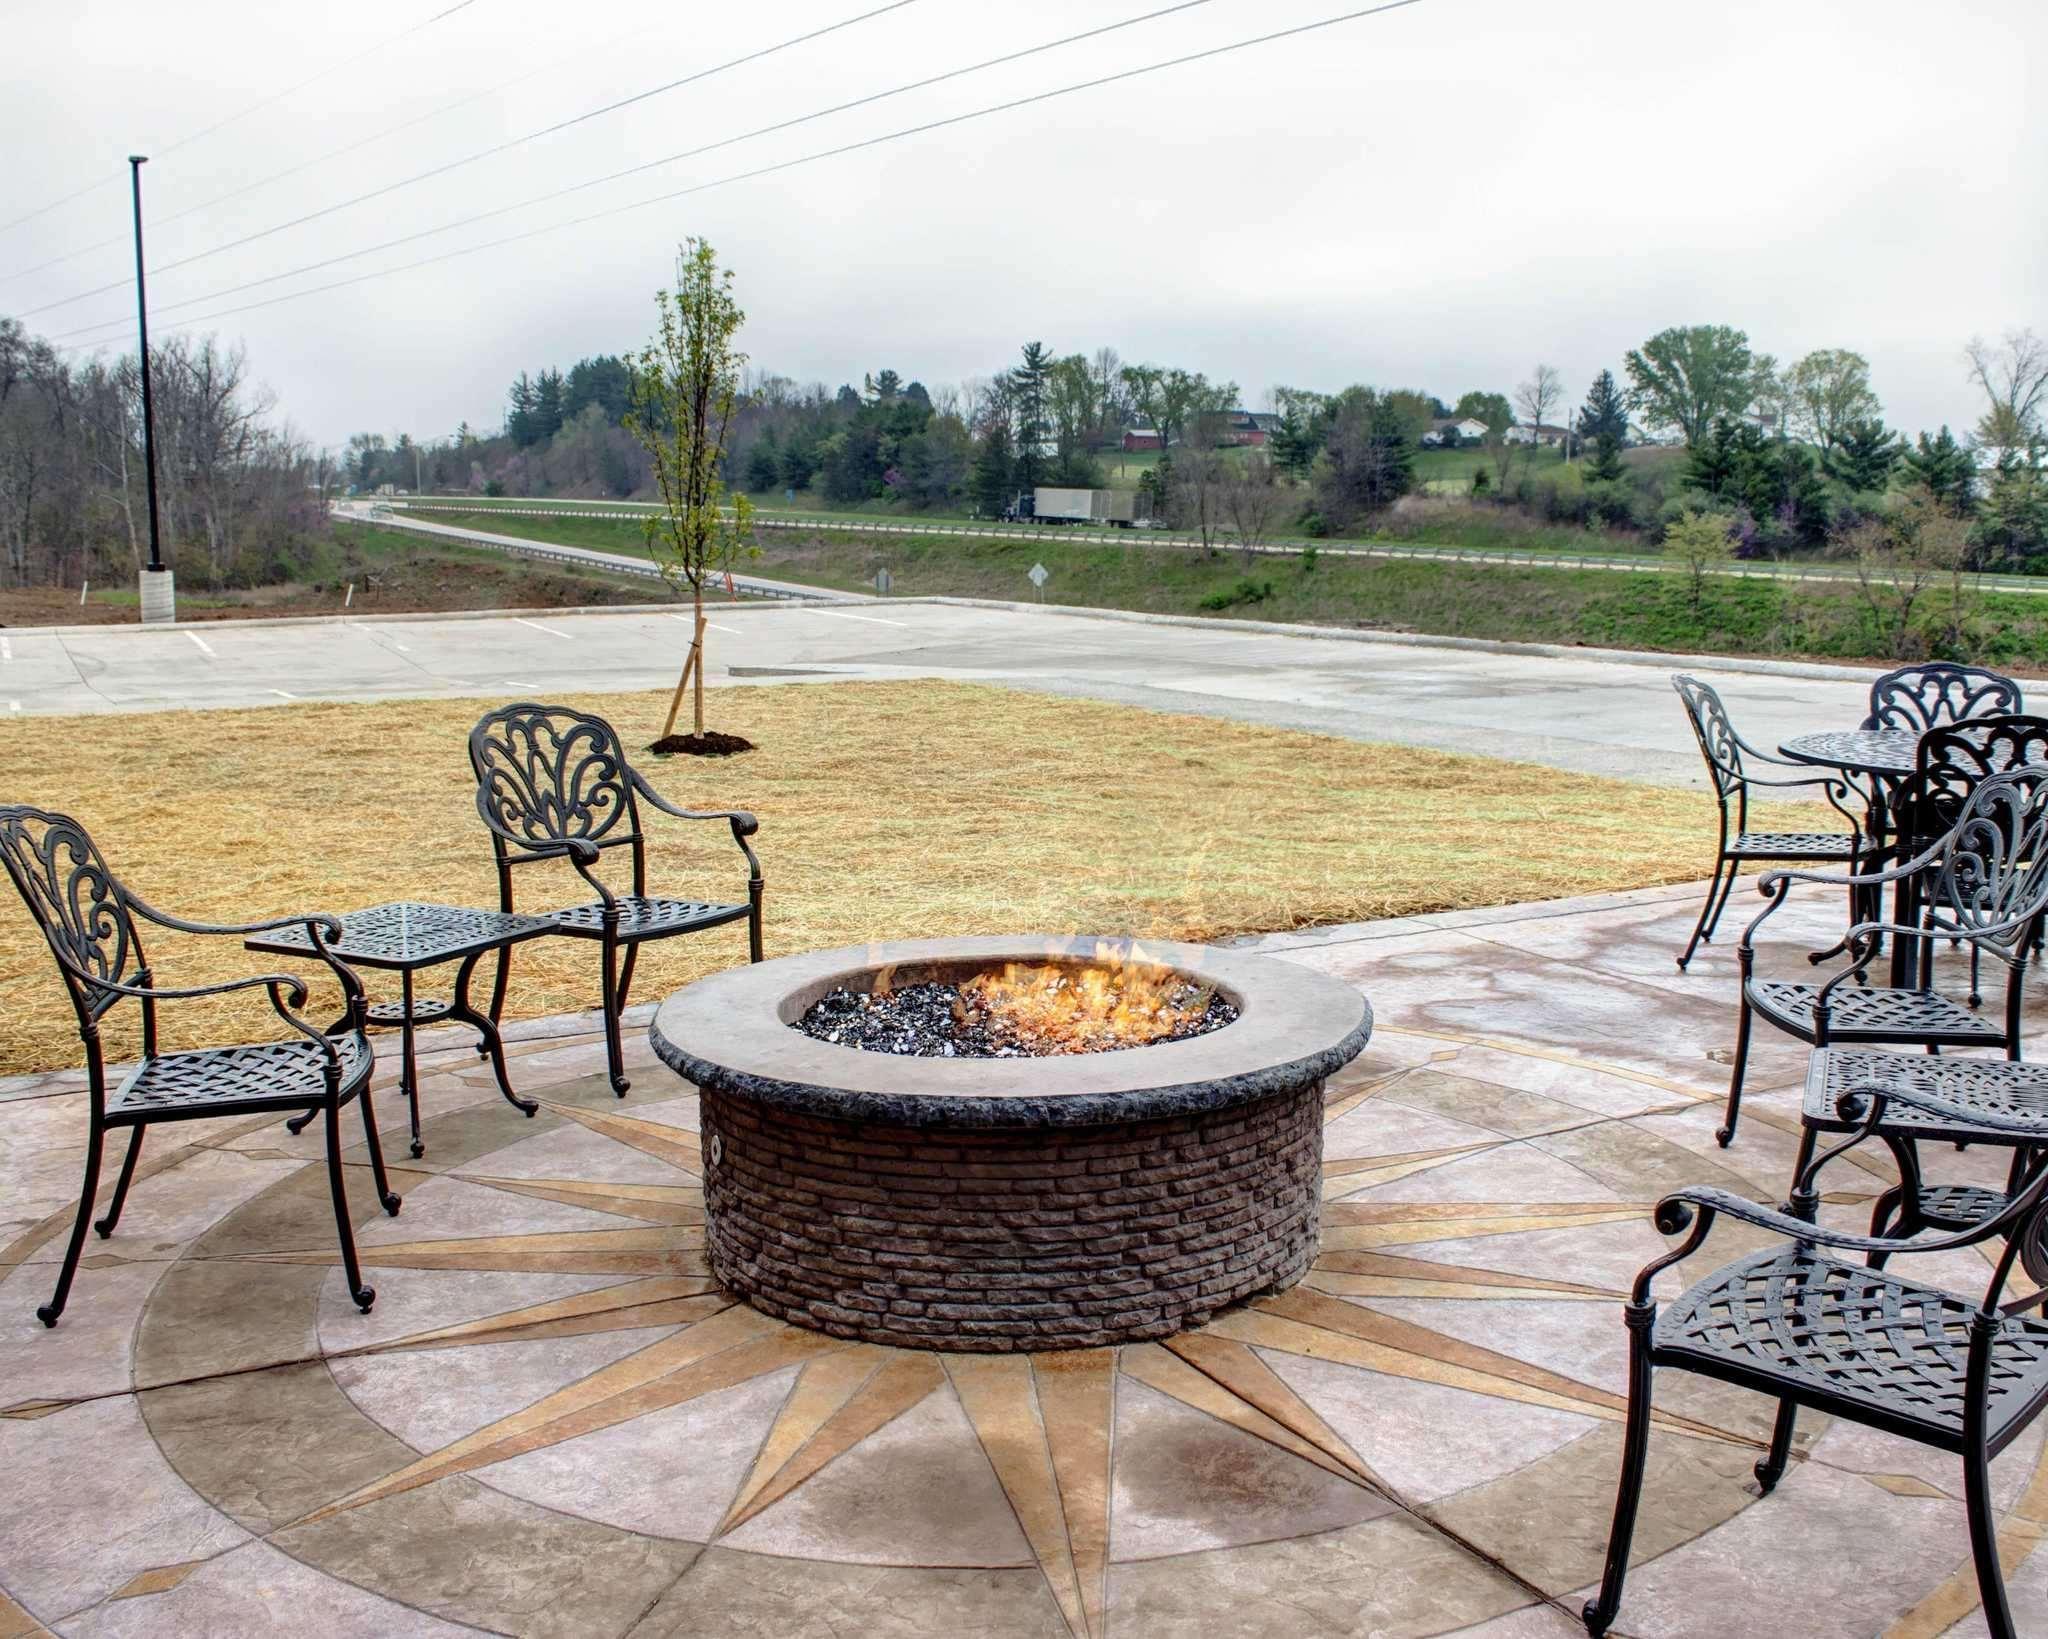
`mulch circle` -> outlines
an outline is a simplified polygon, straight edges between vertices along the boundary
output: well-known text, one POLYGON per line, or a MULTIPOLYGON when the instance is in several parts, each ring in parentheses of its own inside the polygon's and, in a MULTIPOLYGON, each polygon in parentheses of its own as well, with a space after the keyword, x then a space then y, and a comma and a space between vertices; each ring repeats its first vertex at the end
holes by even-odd
POLYGON ((754 743, 740 736, 713 731, 702 734, 666 735, 649 745, 649 751, 658 755, 683 754, 701 756, 728 756, 755 749, 754 743))

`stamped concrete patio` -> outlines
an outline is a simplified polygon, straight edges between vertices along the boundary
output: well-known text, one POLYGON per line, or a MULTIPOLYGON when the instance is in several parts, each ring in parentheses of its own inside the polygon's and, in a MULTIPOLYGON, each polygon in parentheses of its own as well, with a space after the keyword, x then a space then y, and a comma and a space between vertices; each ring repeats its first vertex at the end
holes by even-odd
MULTIPOLYGON (((1725 1155, 1712 1143, 1733 1027, 1732 927, 1682 976, 1673 967, 1697 894, 1666 889, 1270 939, 1268 948, 1365 988, 1381 1022, 1367 1055, 1328 1090, 1324 1251, 1304 1285, 1162 1345, 1028 1357, 937 1356, 840 1343, 761 1318, 716 1291, 703 1265, 695 1097, 640 1049, 632 1097, 613 1100, 589 1018, 521 1027, 514 1079, 545 1106, 531 1122, 507 1109, 466 1044, 429 1037, 425 1159, 395 1170, 403 1216, 375 1214, 365 1172, 354 1186, 377 1308, 361 1317, 340 1291, 317 1141, 268 1118, 158 1130, 119 1232, 91 1252, 60 1328, 37 1324, 71 1212, 85 1119, 73 1073, 0 1082, 0 1639, 26 1634, 1036 1635, 1372 1635, 1563 1636, 1601 1561, 1616 1467, 1625 1349, 1616 1298, 1661 1244, 1646 1215, 1666 1188, 1707 1181, 1776 1201, 1788 1183, 1804 1050, 1761 1031, 1740 1138, 1725 1155)), ((1916 1446, 1806 1415, 1792 1472, 1767 1502, 1749 1482, 1769 1405, 1694 1377, 1665 1376, 1634 1575, 1616 1632, 1635 1636, 1981 1634, 1954 1465, 1916 1446)), ((2020 1630, 2048 1632, 2048 1457, 2037 1429, 1994 1465, 2020 1630)), ((1840 927, 1833 896, 1779 918, 1765 965, 1790 975, 1840 927)), ((1893 1174, 1879 1155, 1836 1169, 1831 1211, 1853 1218, 1893 1174)), ((1940 1156, 1941 1175, 1996 1180, 1995 1155, 1940 1156)), ((1938 1276, 1970 1291, 1988 1266, 1958 1253, 1938 1276)), ((1718 1262, 1758 1243, 1730 1224, 1706 1248, 1718 1262)), ((389 1090, 379 1112, 394 1136, 405 1116, 389 1090)))

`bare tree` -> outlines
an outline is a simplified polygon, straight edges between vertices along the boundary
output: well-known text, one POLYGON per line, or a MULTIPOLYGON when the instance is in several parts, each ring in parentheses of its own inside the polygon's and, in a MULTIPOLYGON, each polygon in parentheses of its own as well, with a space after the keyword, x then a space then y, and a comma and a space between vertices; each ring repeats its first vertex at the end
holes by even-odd
POLYGON ((1985 393, 1988 408, 1976 431, 1983 444, 2004 448, 2024 447, 2042 438, 2044 401, 2048 401, 2048 342, 2029 329, 2007 331, 1996 345, 1974 336, 1964 349, 1971 381, 1985 393))
POLYGON ((1888 658, 1915 661, 1927 651, 1927 637, 1914 626, 1913 615, 1931 588, 1947 582, 1949 615, 1942 635, 1952 651, 1963 642, 1965 602, 1976 570, 1970 525, 1922 486, 1895 515, 1864 521, 1837 540, 1837 552, 1851 559, 1860 593, 1877 627, 1888 658))
POLYGON ((1252 563, 1266 535, 1281 516, 1286 499, 1267 457, 1254 453, 1240 463, 1224 461, 1217 485, 1221 517, 1236 539, 1247 567, 1252 563))
POLYGON ((1557 370, 1545 364, 1539 364, 1530 379, 1518 385, 1515 391, 1514 401, 1517 414, 1531 430, 1532 444, 1543 427, 1548 424, 1555 407, 1563 401, 1562 377, 1557 370))

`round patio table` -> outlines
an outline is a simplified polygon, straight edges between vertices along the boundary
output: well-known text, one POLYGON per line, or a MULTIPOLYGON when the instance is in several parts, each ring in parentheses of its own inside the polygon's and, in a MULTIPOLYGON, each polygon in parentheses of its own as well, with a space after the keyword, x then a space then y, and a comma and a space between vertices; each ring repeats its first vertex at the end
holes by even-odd
POLYGON ((1920 734, 1911 730, 1887 729, 1860 729, 1814 733, 1789 739, 1779 747, 1782 754, 1793 761, 1820 766, 1829 766, 1891 780, 1914 772, 1920 734))

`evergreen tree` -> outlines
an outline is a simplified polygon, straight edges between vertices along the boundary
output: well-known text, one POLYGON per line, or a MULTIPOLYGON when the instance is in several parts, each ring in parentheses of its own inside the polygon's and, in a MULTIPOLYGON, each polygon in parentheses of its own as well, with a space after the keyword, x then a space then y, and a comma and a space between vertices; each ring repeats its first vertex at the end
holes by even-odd
POLYGON ((774 489, 781 474, 781 455, 772 428, 763 432, 755 441, 749 453, 746 470, 746 487, 759 494, 774 489))
POLYGON ((1589 482, 1614 482, 1622 477, 1620 452, 1627 435, 1628 420, 1626 400, 1609 370, 1603 369, 1594 379, 1578 418, 1578 432, 1592 447, 1593 453, 1587 474, 1589 482))
POLYGON ((1279 467, 1297 477, 1306 476, 1322 446, 1320 418, 1304 411, 1298 403, 1290 401, 1283 412, 1280 425, 1273 438, 1274 461, 1279 467))
POLYGON ((1924 431, 1919 435, 1914 449, 1902 455, 1903 464, 1911 480, 1923 485, 1936 500, 1958 514, 1967 514, 1974 506, 1975 465, 1971 455, 1956 442, 1947 426, 1943 424, 1937 436, 1931 439, 1924 431))
POLYGON ((624 360, 612 355, 599 355, 580 360, 571 368, 562 389, 562 413, 565 420, 573 420, 587 404, 598 404, 607 422, 619 426, 629 405, 630 391, 630 372, 624 360))
POLYGON ((975 460, 969 480, 969 491, 978 514, 984 517, 1001 517, 1014 498, 1016 481, 1015 464, 1007 427, 999 421, 989 427, 975 460))
POLYGON ((2008 447, 2002 454, 1978 512, 1977 537, 1981 547, 2022 567, 2033 563, 2048 553, 2048 472, 2043 471, 2039 446, 2027 449, 2008 447))
POLYGON ((546 368, 533 381, 531 411, 536 443, 554 438, 564 425, 564 379, 560 371, 546 368))
POLYGON ((1836 430, 1835 442, 1822 459, 1827 475, 1853 493, 1875 493, 1884 491, 1904 451, 1900 442, 1881 420, 1875 417, 1848 422, 1836 430))
POLYGON ((788 489, 799 490, 806 488, 817 470, 819 458, 816 442, 800 429, 789 437, 781 452, 780 474, 783 483, 788 489))
POLYGON ((508 395, 510 407, 506 422, 506 433, 519 448, 527 448, 538 440, 534 428, 534 388, 529 376, 523 370, 513 383, 508 395))
POLYGON ((1732 499, 1738 486, 1746 452, 1743 434, 1757 429, 1739 429, 1729 418, 1721 417, 1695 444, 1689 454, 1686 479, 1687 485, 1716 500, 1732 499))
POLYGON ((1023 346, 1021 363, 1011 374, 1017 430, 1017 445, 1014 453, 1015 481, 1020 489, 1031 489, 1045 481, 1045 448, 1052 438, 1048 399, 1049 379, 1056 361, 1043 343, 1035 342, 1023 346))

